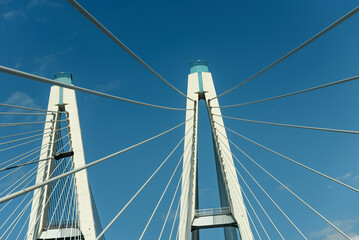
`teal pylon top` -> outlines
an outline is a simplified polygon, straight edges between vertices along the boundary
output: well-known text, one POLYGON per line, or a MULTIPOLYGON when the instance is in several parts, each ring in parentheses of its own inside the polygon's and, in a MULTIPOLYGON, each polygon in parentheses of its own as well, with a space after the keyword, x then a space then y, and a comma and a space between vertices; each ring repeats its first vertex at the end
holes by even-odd
POLYGON ((203 93, 203 85, 202 72, 209 72, 207 61, 198 60, 190 63, 190 74, 195 73, 199 74, 198 75, 199 93, 203 93))
POLYGON ((72 84, 72 74, 68 72, 59 72, 61 73, 56 73, 54 76, 54 80, 57 81, 67 84, 72 84))
MULTIPOLYGON (((68 72, 59 72, 61 73, 56 73, 54 76, 54 80, 57 81, 62 82, 60 83, 71 84, 71 85, 73 84, 72 79, 72 74, 68 72)), ((62 105, 63 103, 63 87, 60 87, 59 100, 59 104, 62 105)))
POLYGON ((193 74, 191 73, 202 72, 209 72, 207 61, 199 60, 195 61, 194 61, 190 63, 190 73, 193 74))

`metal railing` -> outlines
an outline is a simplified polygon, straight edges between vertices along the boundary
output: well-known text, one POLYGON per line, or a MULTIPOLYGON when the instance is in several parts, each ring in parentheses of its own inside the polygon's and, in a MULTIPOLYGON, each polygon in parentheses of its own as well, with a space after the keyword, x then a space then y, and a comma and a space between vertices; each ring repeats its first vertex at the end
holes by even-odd
POLYGON ((230 214, 231 212, 229 207, 223 207, 221 208, 217 208, 203 209, 199 209, 195 210, 195 217, 209 216, 220 215, 230 214))
POLYGON ((79 224, 78 224, 77 220, 73 220, 69 221, 56 222, 50 223, 52 224, 48 226, 48 229, 65 228, 79 228, 79 224))

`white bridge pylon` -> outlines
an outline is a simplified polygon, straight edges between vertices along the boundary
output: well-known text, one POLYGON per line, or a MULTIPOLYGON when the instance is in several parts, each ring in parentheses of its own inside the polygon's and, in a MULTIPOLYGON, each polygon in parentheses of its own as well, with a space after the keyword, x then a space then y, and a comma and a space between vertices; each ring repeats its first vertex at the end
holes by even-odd
POLYGON ((244 202, 242 197, 241 190, 236 173, 222 117, 220 108, 211 108, 219 106, 218 100, 213 98, 217 96, 214 85, 213 80, 206 61, 196 61, 191 63, 191 69, 188 78, 188 83, 187 96, 195 101, 187 99, 187 109, 191 109, 186 111, 186 120, 193 118, 193 120, 186 123, 185 129, 185 133, 190 132, 185 136, 182 184, 181 203, 179 223, 179 240, 190 240, 192 234, 192 240, 199 240, 199 229, 209 228, 223 227, 226 240, 238 240, 238 235, 236 229, 238 228, 239 235, 241 240, 254 240, 253 235, 251 231, 244 202), (221 209, 217 212, 202 214, 198 207, 199 198, 198 189, 197 139, 198 133, 198 101, 205 100, 211 125, 218 184, 221 205, 221 209))
MULTIPOLYGON (((97 235, 102 231, 89 184, 87 170, 85 169, 70 176, 66 180, 58 180, 34 191, 34 195, 30 215, 28 231, 26 237, 27 240, 53 239, 61 240, 72 239, 95 240, 97 235), (69 192, 73 192, 71 197, 65 197, 69 192), (65 208, 64 201, 67 209, 65 210, 60 208, 65 208), (57 190, 59 194, 53 194, 57 190), (61 216, 56 218, 56 214, 61 216)), ((50 137, 43 137, 42 146, 48 146, 41 149, 40 158, 47 161, 39 161, 36 179, 36 185, 55 176, 61 159, 67 159, 66 167, 60 174, 67 171, 84 166, 86 164, 75 91, 57 86, 52 86, 50 92, 48 107, 48 111, 53 113, 48 115, 47 114, 44 132, 51 128, 50 137), (60 153, 58 151, 61 138, 61 129, 66 129, 69 142, 68 151, 60 153), (58 120, 64 117, 67 119, 65 127, 61 126, 61 128, 58 120)), ((55 80, 68 84, 72 84, 72 75, 69 73, 59 73, 55 75, 55 80)))

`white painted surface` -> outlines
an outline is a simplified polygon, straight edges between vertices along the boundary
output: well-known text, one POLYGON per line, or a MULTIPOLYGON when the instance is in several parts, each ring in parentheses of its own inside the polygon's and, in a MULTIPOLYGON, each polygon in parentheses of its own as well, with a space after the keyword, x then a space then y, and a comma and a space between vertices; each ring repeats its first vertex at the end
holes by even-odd
POLYGON ((79 229, 73 228, 65 228, 61 229, 50 229, 46 231, 45 231, 40 235, 39 239, 43 240, 48 239, 53 239, 69 237, 81 237, 81 232, 79 229))
MULTIPOLYGON (((232 157, 228 140, 225 128, 215 124, 215 130, 218 140, 217 142, 219 149, 222 153, 221 161, 223 174, 227 190, 228 198, 229 198, 231 211, 238 224, 239 232, 242 240, 252 240, 253 236, 251 231, 246 212, 246 208, 242 196, 232 157)), ((207 106, 218 107, 219 105, 218 98, 210 101, 207 101, 217 96, 214 85, 211 73, 202 72, 203 85, 207 106)), ((223 120, 220 108, 212 108, 210 112, 221 116, 212 116, 214 121, 224 126, 223 120)))
MULTIPOLYGON (((47 218, 46 218, 48 210, 48 203, 46 206, 45 204, 48 200, 50 196, 51 184, 50 184, 42 188, 36 189, 33 194, 34 198, 33 200, 30 214, 28 231, 25 239, 32 240, 37 239, 37 236, 41 233, 41 229, 45 227, 47 223, 47 218)), ((40 155, 39 159, 43 159, 51 157, 56 149, 57 144, 54 144, 58 137, 58 132, 54 132, 59 126, 58 122, 49 122, 53 120, 58 119, 59 115, 55 116, 51 114, 46 116, 46 121, 44 129, 48 129, 52 128, 52 134, 51 137, 43 137, 41 146, 49 146, 44 148, 40 151, 40 155)), ((42 182, 50 177, 49 174, 52 172, 54 164, 54 159, 51 160, 39 162, 38 167, 36 179, 36 183, 42 182)), ((52 86, 50 91, 50 95, 48 105, 48 110, 53 111, 58 111, 59 93, 59 86, 52 86)), ((50 132, 51 130, 44 130, 44 134, 50 132)))
POLYGON ((195 201, 197 178, 197 143, 198 113, 198 96, 197 92, 199 91, 197 74, 195 73, 189 75, 188 79, 188 83, 187 96, 192 99, 197 100, 195 104, 193 101, 187 99, 186 109, 192 109, 196 108, 196 110, 188 110, 186 113, 186 120, 187 120, 193 117, 195 118, 186 123, 185 128, 185 133, 189 132, 185 138, 184 151, 182 181, 181 200, 181 204, 179 222, 179 239, 182 240, 187 239, 191 239, 191 225, 194 217, 195 209, 195 201), (195 126, 195 130, 191 129, 195 126))
MULTIPOLYGON (((199 87, 198 82, 198 73, 193 73, 188 75, 188 85, 187 96, 193 99, 197 100, 195 123, 196 128, 194 132, 188 135, 185 139, 185 146, 194 142, 193 156, 187 156, 187 152, 193 149, 185 151, 185 155, 183 163, 183 176, 182 183, 181 206, 179 224, 179 240, 191 240, 191 226, 194 221, 201 221, 194 218, 196 197, 197 167, 197 152, 198 96, 199 87)), ((228 199, 233 219, 237 222, 241 240, 252 240, 254 239, 251 231, 246 212, 246 208, 244 204, 230 149, 229 143, 227 139, 225 128, 216 125, 214 130, 216 137, 217 146, 221 153, 220 162, 220 169, 224 177, 225 190, 222 189, 222 194, 226 194, 228 199)), ((202 73, 203 90, 205 94, 205 99, 207 106, 219 106, 218 99, 207 101, 216 96, 216 93, 211 73, 204 72, 202 73)), ((221 116, 213 116, 213 120, 224 126, 222 115, 219 108, 213 108, 212 112, 221 116)), ((193 121, 186 122, 185 134, 193 125, 193 121)), ((187 99, 187 109, 194 108, 195 104, 191 101, 187 99)), ((194 116, 194 111, 187 111, 186 116, 186 120, 194 116)))
MULTIPOLYGON (((74 175, 74 182, 76 194, 76 199, 79 222, 79 227, 85 240, 92 240, 96 239, 96 234, 93 205, 88 180, 87 170, 86 169, 79 172, 74 175)), ((75 92, 76 91, 64 88, 63 91, 63 102, 65 105, 65 109, 68 113, 68 118, 69 138, 72 143, 71 147, 74 152, 73 161, 73 168, 78 168, 86 164, 84 152, 80 125, 76 97, 75 92)), ((34 198, 30 215, 29 227, 27 237, 28 240, 34 240, 38 238, 38 236, 44 236, 42 232, 46 226, 46 222, 48 205, 44 206, 50 194, 51 185, 43 187, 34 191, 34 198), (38 218, 41 220, 36 225, 35 223, 38 218)), ((50 177, 47 173, 51 172, 51 166, 53 166, 54 160, 41 162, 39 164, 39 169, 37 175, 36 183, 42 182, 50 177), (46 168, 40 169, 47 164, 46 168)), ((60 87, 56 86, 52 86, 50 92, 48 110, 58 111, 59 97, 60 87)), ((42 145, 48 144, 49 148, 44 148, 41 152, 40 159, 50 157, 56 149, 56 144, 52 144, 52 141, 56 141, 58 136, 57 135, 51 138, 44 138, 42 145)), ((52 123, 45 123, 45 129, 50 128, 52 123)), ((46 121, 50 121, 53 115, 47 115, 46 121)), ((55 234, 57 232, 49 229, 48 234, 55 234)), ((53 124, 55 130, 58 126, 58 124, 53 124)), ((47 236, 48 239, 50 235, 47 236)))
MULTIPOLYGON (((92 201, 88 179, 88 175, 86 169, 79 172, 75 173, 74 177, 75 183, 75 188, 77 200, 77 205, 80 229, 85 239, 86 240, 91 240, 96 239, 96 234, 93 208, 92 207, 92 201)), ((70 130, 70 138, 72 142, 72 146, 74 153, 73 160, 74 164, 74 168, 78 168, 86 164, 83 146, 81 130, 80 126, 78 110, 75 91, 69 89, 63 88, 63 102, 65 105, 65 109, 68 113, 68 117, 69 119, 68 123, 70 130)))
POLYGON ((233 215, 215 215, 213 216, 206 216, 196 217, 193 222, 192 225, 194 227, 202 228, 206 228, 220 226, 232 224, 236 224, 236 220, 231 216, 233 215))

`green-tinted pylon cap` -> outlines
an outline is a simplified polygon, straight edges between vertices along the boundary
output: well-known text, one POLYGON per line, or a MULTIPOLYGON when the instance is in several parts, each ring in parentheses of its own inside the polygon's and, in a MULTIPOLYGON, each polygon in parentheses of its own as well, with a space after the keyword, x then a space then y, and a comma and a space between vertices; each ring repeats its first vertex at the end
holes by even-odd
POLYGON ((59 72, 61 73, 57 73, 54 75, 54 79, 57 81, 68 84, 73 84, 72 81, 72 74, 68 72, 59 72))
POLYGON ((209 72, 207 61, 199 60, 195 61, 194 61, 190 63, 190 73, 193 74, 191 73, 202 72, 209 72))

